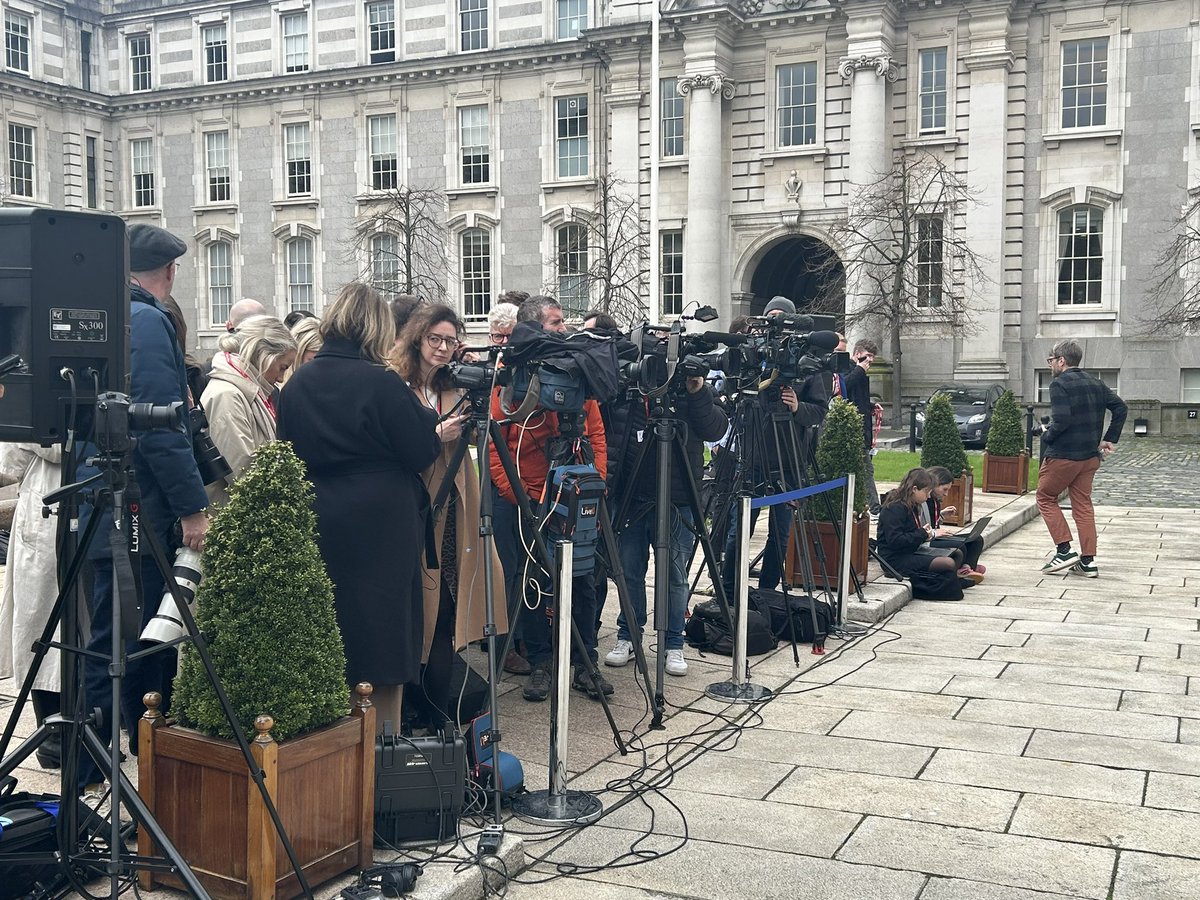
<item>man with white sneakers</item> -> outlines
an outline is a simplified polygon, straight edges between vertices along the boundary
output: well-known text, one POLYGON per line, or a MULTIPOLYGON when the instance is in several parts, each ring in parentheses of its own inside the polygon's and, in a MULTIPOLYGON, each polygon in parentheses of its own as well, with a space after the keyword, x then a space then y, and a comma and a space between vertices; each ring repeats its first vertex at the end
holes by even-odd
MULTIPOLYGON (((610 471, 616 466, 610 492, 615 509, 628 494, 631 498, 621 522, 613 522, 619 533, 620 553, 632 608, 637 619, 635 630, 620 613, 616 645, 605 657, 605 665, 619 667, 628 663, 633 653, 633 639, 639 639, 647 623, 646 581, 650 549, 655 539, 656 522, 655 507, 657 477, 654 427, 648 398, 639 395, 614 402, 611 407, 610 471), (633 471, 641 447, 646 447, 639 471, 633 471)), ((688 500, 687 475, 677 463, 672 470, 670 524, 670 573, 655 572, 655 578, 669 578, 669 605, 666 647, 665 671, 674 676, 686 675, 688 667, 683 655, 685 618, 689 596, 688 563, 696 537, 695 526, 688 500)), ((673 389, 662 400, 674 405, 680 432, 685 435, 686 452, 695 488, 703 467, 703 442, 721 439, 728 427, 727 415, 715 402, 714 393, 702 377, 689 377, 680 392, 673 389)))
POLYGON ((1091 494, 1094 476, 1105 456, 1114 451, 1127 416, 1127 406, 1118 395, 1098 379, 1079 368, 1084 353, 1078 343, 1071 339, 1056 343, 1047 361, 1055 378, 1050 385, 1051 422, 1042 435, 1043 454, 1037 493, 1037 506, 1056 546, 1055 555, 1041 568, 1044 574, 1064 572, 1085 577, 1098 577, 1095 561, 1097 538, 1091 494), (1064 490, 1068 491, 1080 543, 1080 553, 1071 549, 1071 532, 1057 500, 1064 490), (1104 429, 1106 412, 1111 415, 1108 429, 1104 429))

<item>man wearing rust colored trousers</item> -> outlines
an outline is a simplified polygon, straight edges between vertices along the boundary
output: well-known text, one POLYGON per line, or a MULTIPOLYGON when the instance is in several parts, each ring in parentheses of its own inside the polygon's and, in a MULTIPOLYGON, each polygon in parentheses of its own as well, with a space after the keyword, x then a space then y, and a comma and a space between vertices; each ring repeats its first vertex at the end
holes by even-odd
POLYGON ((1037 493, 1038 509, 1057 547, 1054 555, 1041 569, 1046 574, 1065 572, 1086 577, 1098 577, 1098 568, 1094 562, 1097 540, 1091 493, 1094 476, 1104 457, 1116 448, 1127 414, 1127 406, 1117 394, 1096 378, 1078 368, 1082 360, 1082 349, 1074 340, 1057 342, 1047 360, 1055 377, 1050 387, 1051 422, 1042 437, 1044 452, 1037 493), (1071 531, 1059 506, 1058 498, 1064 490, 1068 491, 1080 545, 1080 554, 1071 549, 1071 531), (1108 429, 1104 430, 1105 411, 1112 413, 1108 429))

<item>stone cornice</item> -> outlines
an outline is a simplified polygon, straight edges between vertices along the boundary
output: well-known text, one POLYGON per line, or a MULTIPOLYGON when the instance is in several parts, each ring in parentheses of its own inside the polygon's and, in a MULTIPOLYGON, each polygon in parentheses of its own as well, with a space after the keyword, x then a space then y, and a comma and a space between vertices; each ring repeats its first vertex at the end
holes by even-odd
POLYGON ((229 81, 219 85, 205 84, 133 94, 106 95, 86 92, 76 88, 0 74, 0 88, 4 93, 22 95, 47 103, 88 108, 106 115, 141 110, 167 109, 208 105, 213 103, 287 96, 306 95, 416 82, 428 79, 443 79, 460 74, 530 72, 573 64, 599 63, 598 54, 587 44, 556 44, 479 56, 448 56, 383 66, 359 66, 289 75, 229 81))
POLYGON ((959 58, 969 71, 983 70, 997 68, 1003 68, 1010 72, 1015 64, 1014 54, 1009 50, 996 48, 983 51, 969 53, 959 58))

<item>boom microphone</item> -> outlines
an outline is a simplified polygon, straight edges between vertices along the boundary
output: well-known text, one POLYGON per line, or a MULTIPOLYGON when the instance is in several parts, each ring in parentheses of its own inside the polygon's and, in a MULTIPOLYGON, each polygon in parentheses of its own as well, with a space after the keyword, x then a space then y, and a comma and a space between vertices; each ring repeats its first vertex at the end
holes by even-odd
POLYGON ((837 332, 829 331, 815 331, 810 334, 808 338, 810 346, 814 349, 820 351, 827 352, 835 350, 841 341, 841 337, 837 332))
POLYGON ((701 340, 708 343, 717 343, 729 346, 744 344, 751 340, 751 336, 739 333, 726 333, 711 331, 706 331, 695 336, 701 340))

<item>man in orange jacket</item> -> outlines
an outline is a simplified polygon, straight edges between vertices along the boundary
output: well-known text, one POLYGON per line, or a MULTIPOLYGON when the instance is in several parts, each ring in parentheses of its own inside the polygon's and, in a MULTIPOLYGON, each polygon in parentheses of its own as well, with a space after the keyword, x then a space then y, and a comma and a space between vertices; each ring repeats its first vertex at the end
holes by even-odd
MULTIPOLYGON (((520 520, 514 489, 494 447, 490 451, 491 476, 496 490, 494 521, 498 552, 504 570, 510 618, 513 622, 516 603, 525 602, 519 626, 531 672, 523 693, 526 701, 545 701, 551 688, 551 666, 552 646, 547 602, 553 599, 548 579, 536 561, 529 526, 520 520)), ((521 485, 535 506, 543 499, 549 470, 549 446, 559 434, 559 414, 538 407, 522 420, 504 423, 500 428, 514 461, 521 485)), ((572 618, 582 638, 593 667, 597 663, 596 602, 594 574, 588 573, 572 579, 572 618)), ((599 406, 595 400, 586 400, 583 407, 583 437, 576 447, 573 462, 587 462, 589 444, 592 462, 603 479, 607 471, 607 446, 599 406)), ((550 297, 534 296, 521 305, 517 321, 540 321, 544 330, 565 333, 566 327, 560 305, 550 297)), ((572 645, 573 687, 596 699, 601 691, 606 695, 613 693, 612 685, 599 673, 595 686, 585 670, 577 647, 572 645)), ((492 416, 496 421, 505 422, 499 388, 492 396, 492 416)))

